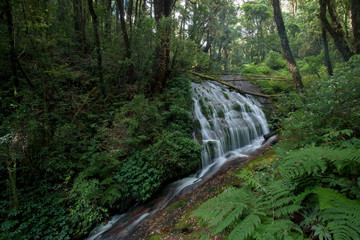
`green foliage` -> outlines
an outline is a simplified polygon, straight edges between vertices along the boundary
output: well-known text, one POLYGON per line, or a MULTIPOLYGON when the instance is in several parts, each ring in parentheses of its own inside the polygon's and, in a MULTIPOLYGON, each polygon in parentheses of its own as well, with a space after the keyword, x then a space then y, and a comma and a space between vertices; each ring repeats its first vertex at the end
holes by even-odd
POLYGON ((360 175, 360 149, 335 149, 319 148, 307 148, 289 152, 277 164, 265 166, 257 171, 244 171, 238 176, 244 181, 241 188, 229 188, 216 197, 209 200, 203 204, 194 212, 194 216, 199 216, 207 222, 215 234, 227 231, 229 239, 303 239, 307 237, 316 236, 320 239, 356 239, 360 237, 359 225, 360 209, 360 203, 357 195, 352 193, 360 191, 360 187, 357 181, 352 180, 360 175), (295 216, 300 214, 304 216, 301 225, 295 216), (335 183, 337 179, 344 179, 341 181, 335 183))
POLYGON ((282 121, 282 125, 287 127, 283 137, 289 141, 284 141, 284 147, 294 148, 303 147, 307 145, 319 145, 328 142, 335 146, 340 146, 344 144, 348 144, 351 138, 360 134, 359 108, 360 94, 359 82, 360 70, 360 59, 359 55, 355 55, 329 79, 321 79, 303 92, 297 93, 290 93, 281 100, 278 105, 280 114, 285 117, 285 113, 288 117, 282 121))
POLYGON ((286 61, 282 58, 281 54, 276 52, 270 51, 266 56, 264 62, 266 66, 273 70, 278 70, 286 67, 286 61))

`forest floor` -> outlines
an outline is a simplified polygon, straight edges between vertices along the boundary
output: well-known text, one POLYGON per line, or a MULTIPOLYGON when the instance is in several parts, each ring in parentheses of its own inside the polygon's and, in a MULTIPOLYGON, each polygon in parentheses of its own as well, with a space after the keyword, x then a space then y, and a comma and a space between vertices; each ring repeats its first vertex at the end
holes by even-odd
POLYGON ((194 211, 204 202, 209 199, 216 196, 222 192, 227 188, 231 186, 240 187, 241 181, 237 176, 243 168, 251 169, 255 169, 261 164, 265 162, 271 162, 275 160, 276 153, 271 148, 269 143, 256 151, 253 156, 246 159, 236 159, 227 163, 213 176, 195 189, 187 190, 190 191, 182 195, 177 199, 157 212, 155 216, 145 220, 137 230, 126 239, 174 240, 187 239, 200 239, 206 235, 205 239, 222 239, 226 236, 221 235, 213 236, 206 233, 210 231, 205 225, 200 222, 198 218, 191 216, 194 211))

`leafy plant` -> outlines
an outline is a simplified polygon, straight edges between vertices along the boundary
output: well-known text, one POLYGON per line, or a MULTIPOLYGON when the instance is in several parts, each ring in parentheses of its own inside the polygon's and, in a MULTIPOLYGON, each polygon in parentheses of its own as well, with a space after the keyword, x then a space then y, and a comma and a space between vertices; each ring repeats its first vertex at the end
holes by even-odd
POLYGON ((352 181, 348 182, 349 186, 329 184, 329 180, 325 177, 332 173, 335 178, 343 178, 350 179, 354 176, 359 176, 360 162, 360 149, 305 148, 288 153, 279 163, 262 168, 256 172, 250 171, 244 171, 238 176, 244 181, 242 188, 229 188, 216 197, 207 201, 196 210, 193 215, 199 216, 206 221, 213 230, 214 235, 226 231, 229 235, 229 239, 285 239, 289 238, 296 239, 301 239, 312 236, 321 239, 355 239, 360 237, 359 225, 360 203, 349 189, 358 188, 358 184, 352 181), (300 224, 297 219, 299 213, 305 216, 300 224))

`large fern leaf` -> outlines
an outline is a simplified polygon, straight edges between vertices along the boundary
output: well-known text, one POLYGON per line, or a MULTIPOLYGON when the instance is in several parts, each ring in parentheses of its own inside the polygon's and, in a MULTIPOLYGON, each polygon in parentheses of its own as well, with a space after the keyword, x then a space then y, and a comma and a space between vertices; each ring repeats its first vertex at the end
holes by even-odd
POLYGON ((243 211, 247 206, 248 199, 250 198, 249 194, 245 191, 241 189, 229 188, 221 194, 216 197, 211 199, 207 201, 203 204, 194 212, 193 216, 201 216, 205 221, 209 222, 210 226, 217 226, 216 232, 220 232, 232 223, 239 217, 241 216, 243 211))
POLYGON ((261 220, 260 218, 255 211, 250 214, 246 216, 243 220, 239 222, 236 226, 231 232, 229 236, 229 240, 241 240, 245 239, 251 235, 254 231, 256 227, 260 224, 261 220))
POLYGON ((331 169, 332 171, 336 170, 338 172, 344 169, 350 168, 350 169, 359 171, 360 163, 360 149, 334 149, 319 147, 311 147, 292 152, 285 157, 284 162, 279 168, 279 170, 284 180, 288 179, 292 179, 306 175, 315 175, 319 173, 323 173, 330 167, 335 167, 335 169, 331 169))

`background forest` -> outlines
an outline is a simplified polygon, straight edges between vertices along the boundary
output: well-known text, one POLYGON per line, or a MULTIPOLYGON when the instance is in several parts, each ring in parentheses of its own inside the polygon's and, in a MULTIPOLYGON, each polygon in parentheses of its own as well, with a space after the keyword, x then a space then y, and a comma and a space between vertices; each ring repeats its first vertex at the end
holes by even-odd
MULTIPOLYGON (((189 70, 214 74, 225 72, 238 73, 254 81, 265 93, 280 95, 274 100, 277 110, 267 117, 272 128, 283 127, 282 140, 277 148, 282 168, 277 172, 268 174, 273 178, 291 173, 288 153, 301 148, 326 146, 352 158, 339 165, 330 157, 325 158, 337 167, 312 167, 311 179, 306 178, 306 169, 287 177, 298 194, 315 182, 319 188, 302 195, 303 199, 311 195, 323 196, 324 192, 336 197, 341 193, 349 200, 347 207, 357 209, 360 190, 359 128, 360 124, 360 4, 358 0, 321 0, 311 1, 293 0, 282 3, 281 7, 285 30, 281 35, 277 22, 279 1, 258 0, 246 2, 225 0, 114 0, 3 0, 0 4, 0 101, 1 105, 0 120, 0 239, 81 239, 88 235, 92 228, 113 214, 125 211, 135 203, 148 200, 165 184, 195 171, 200 163, 200 146, 193 139, 192 98, 189 70), (293 58, 292 63, 283 47, 285 33, 293 58), (320 181, 322 174, 335 177, 320 181), (296 83, 294 72, 298 68, 296 83)), ((324 208, 316 209, 315 200, 309 200, 316 211, 309 213, 303 236, 330 240, 334 230, 328 226, 329 219, 319 217, 324 208)), ((355 210, 357 222, 349 228, 359 235, 360 210, 355 210)), ((301 209, 297 206, 276 216, 280 220, 283 214, 293 214, 301 209)), ((252 191, 259 186, 250 184, 246 186, 252 191)), ((221 231, 232 228, 225 224, 221 231)), ((268 182, 268 178, 257 181, 268 182)))

